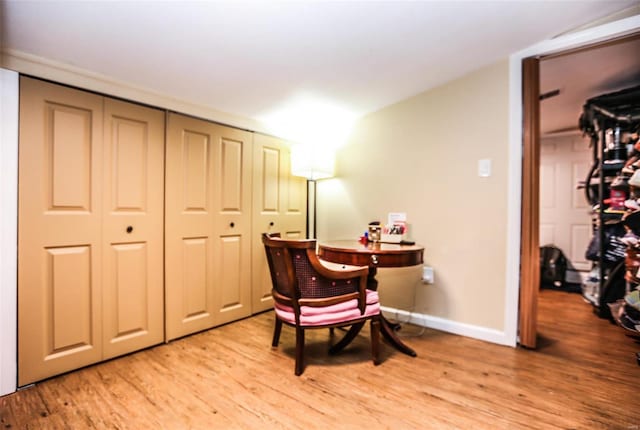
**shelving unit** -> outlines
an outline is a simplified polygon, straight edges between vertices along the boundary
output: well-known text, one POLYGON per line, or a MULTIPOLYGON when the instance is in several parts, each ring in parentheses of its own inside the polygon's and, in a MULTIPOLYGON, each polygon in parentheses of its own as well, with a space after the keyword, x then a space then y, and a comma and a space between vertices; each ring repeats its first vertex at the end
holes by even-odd
POLYGON ((616 181, 624 183, 628 173, 622 170, 631 160, 627 157, 640 155, 640 151, 633 148, 631 134, 637 133, 640 122, 640 86, 592 98, 586 101, 580 120, 580 128, 591 137, 594 163, 586 182, 585 191, 587 199, 594 207, 593 220, 596 247, 596 256, 593 266, 598 268, 598 276, 591 288, 583 288, 583 295, 594 307, 595 312, 601 317, 612 317, 608 304, 622 297, 625 291, 625 263, 624 250, 626 246, 617 240, 617 235, 609 235, 607 230, 620 229, 625 214, 624 201, 628 196, 623 191, 616 189, 616 181))

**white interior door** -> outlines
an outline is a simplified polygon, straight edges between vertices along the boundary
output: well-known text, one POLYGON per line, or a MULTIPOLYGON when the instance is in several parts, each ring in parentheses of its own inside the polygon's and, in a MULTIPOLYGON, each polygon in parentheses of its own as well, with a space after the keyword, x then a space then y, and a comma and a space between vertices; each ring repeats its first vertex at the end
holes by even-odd
POLYGON ((541 138, 540 181, 540 245, 553 244, 562 250, 575 270, 585 271, 590 269, 591 263, 585 259, 585 252, 592 235, 590 209, 583 190, 577 188, 578 183, 585 179, 592 162, 592 153, 587 141, 579 133, 567 135, 541 138))

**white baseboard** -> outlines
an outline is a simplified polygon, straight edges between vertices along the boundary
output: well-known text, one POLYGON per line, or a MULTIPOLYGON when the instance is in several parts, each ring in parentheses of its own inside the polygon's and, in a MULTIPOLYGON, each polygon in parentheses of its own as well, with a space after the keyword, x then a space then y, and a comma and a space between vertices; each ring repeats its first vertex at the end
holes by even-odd
POLYGON ((384 306, 380 308, 385 312, 395 315, 401 320, 420 326, 424 327, 473 338, 497 344, 515 347, 516 345, 507 334, 498 330, 458 322, 415 312, 409 312, 405 310, 397 309, 384 306))

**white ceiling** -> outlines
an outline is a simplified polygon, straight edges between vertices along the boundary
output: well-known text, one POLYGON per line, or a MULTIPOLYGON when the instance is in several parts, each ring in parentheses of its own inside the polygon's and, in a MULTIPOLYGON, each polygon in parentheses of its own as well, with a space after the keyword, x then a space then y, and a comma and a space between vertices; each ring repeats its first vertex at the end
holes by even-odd
POLYGON ((489 64, 536 43, 640 3, 636 0, 508 1, 350 1, 346 2, 312 1, 242 1, 30 1, 0 0, 3 49, 37 56, 110 77, 150 91, 211 108, 259 120, 274 119, 280 112, 280 120, 301 122, 300 113, 326 120, 333 114, 337 120, 355 118, 416 94, 489 64), (285 109, 295 105, 296 120, 285 109))
POLYGON ((541 101, 541 133, 546 134, 578 130, 578 121, 586 99, 640 85, 640 32, 635 37, 627 38, 617 43, 594 47, 565 55, 540 60, 540 89, 542 94, 556 90, 560 91, 558 95, 541 101))

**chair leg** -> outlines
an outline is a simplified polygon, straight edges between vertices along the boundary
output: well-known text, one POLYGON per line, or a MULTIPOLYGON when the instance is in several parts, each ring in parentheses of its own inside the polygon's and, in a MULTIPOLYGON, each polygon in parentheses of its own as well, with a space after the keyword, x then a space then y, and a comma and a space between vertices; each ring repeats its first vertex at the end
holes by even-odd
POLYGON ((272 347, 277 347, 279 343, 279 341, 282 325, 283 323, 276 315, 275 320, 274 330, 272 342, 272 347))
POLYGON ((304 345, 305 341, 304 336, 304 329, 300 328, 301 327, 296 327, 296 347, 295 370, 295 375, 298 376, 302 374, 304 370, 304 345))
POLYGON ((370 326, 371 330, 371 336, 372 358, 375 365, 380 364, 380 322, 378 318, 373 318, 375 319, 371 319, 370 326))

